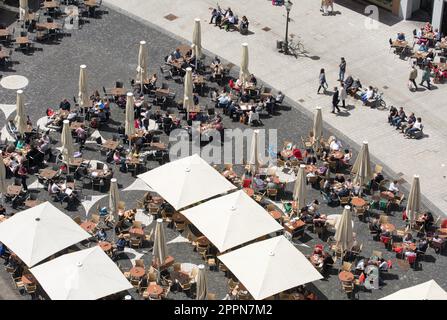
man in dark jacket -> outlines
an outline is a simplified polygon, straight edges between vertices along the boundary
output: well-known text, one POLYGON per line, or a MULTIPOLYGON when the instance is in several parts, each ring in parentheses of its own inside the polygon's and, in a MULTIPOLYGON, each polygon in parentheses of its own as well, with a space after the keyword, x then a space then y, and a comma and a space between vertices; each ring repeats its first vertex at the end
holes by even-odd
POLYGON ((339 92, 337 87, 334 88, 334 93, 332 97, 332 109, 331 113, 335 113, 335 109, 337 109, 337 112, 340 112, 340 110, 338 106, 339 100, 339 92))

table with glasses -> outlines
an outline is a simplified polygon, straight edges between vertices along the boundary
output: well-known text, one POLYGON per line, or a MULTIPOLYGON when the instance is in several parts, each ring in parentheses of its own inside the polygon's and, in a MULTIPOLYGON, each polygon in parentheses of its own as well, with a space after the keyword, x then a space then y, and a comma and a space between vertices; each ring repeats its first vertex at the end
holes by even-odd
POLYGON ((338 276, 340 281, 345 282, 352 282, 354 279, 354 274, 350 272, 346 271, 341 271, 338 276))
POLYGON ((131 277, 136 278, 141 278, 145 273, 145 269, 142 267, 138 267, 136 266, 130 269, 130 273, 131 277))

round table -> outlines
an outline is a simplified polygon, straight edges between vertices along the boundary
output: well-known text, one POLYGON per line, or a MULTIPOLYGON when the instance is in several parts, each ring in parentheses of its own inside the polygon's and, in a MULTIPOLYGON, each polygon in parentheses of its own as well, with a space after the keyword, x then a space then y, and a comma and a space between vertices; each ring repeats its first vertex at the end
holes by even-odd
POLYGON ((147 291, 150 295, 154 295, 159 296, 163 293, 163 288, 160 286, 156 284, 152 284, 147 287, 147 291))
POLYGON ((141 236, 139 237, 144 236, 144 230, 141 228, 136 227, 132 227, 129 231, 130 234, 132 235, 141 236))
POLYGON ((243 189, 249 197, 252 197, 254 194, 254 190, 251 188, 245 188, 243 189))
POLYGON ((134 267, 130 269, 130 275, 133 277, 137 278, 141 278, 145 273, 145 269, 142 267, 134 267))
POLYGON ((196 242, 202 246, 207 246, 209 244, 209 240, 204 236, 202 236, 198 238, 197 237, 196 242))
POLYGON ((275 210, 273 211, 269 211, 269 214, 276 220, 280 219, 282 215, 281 216, 281 212, 275 210))
POLYGON ((341 271, 338 276, 339 276, 339 280, 343 282, 352 282, 354 280, 354 276, 353 273, 346 271, 341 271))
POLYGON ((293 150, 282 150, 280 153, 283 158, 288 159, 293 156, 293 150))
POLYGON ((318 170, 317 166, 313 165, 306 165, 305 172, 307 173, 314 172, 318 170))
POLYGON ((86 231, 90 233, 91 232, 93 231, 96 226, 96 224, 94 222, 90 221, 84 221, 80 226, 86 231))
POLYGON ((390 191, 384 191, 380 193, 381 197, 390 200, 394 199, 395 195, 390 191))
POLYGON ((402 247, 406 250, 413 251, 415 251, 417 248, 415 243, 404 243, 406 242, 402 243, 402 247))
POLYGON ((440 234, 447 234, 447 228, 439 228, 438 231, 440 234))
POLYGON ((395 231, 396 227, 393 224, 389 223, 384 223, 381 225, 381 229, 382 228, 386 231, 391 233, 395 231))
POLYGON ((186 220, 186 218, 181 213, 177 212, 172 215, 172 219, 176 222, 185 222, 186 220))
POLYGON ((21 280, 24 285, 30 285, 36 283, 36 281, 35 277, 31 274, 25 274, 24 276, 23 274, 21 280))
POLYGON ((112 244, 109 242, 105 241, 101 241, 100 240, 99 245, 104 252, 107 252, 111 250, 112 248, 112 244))
POLYGON ((356 207, 362 207, 366 205, 366 201, 362 198, 358 197, 353 197, 351 200, 351 204, 356 207))

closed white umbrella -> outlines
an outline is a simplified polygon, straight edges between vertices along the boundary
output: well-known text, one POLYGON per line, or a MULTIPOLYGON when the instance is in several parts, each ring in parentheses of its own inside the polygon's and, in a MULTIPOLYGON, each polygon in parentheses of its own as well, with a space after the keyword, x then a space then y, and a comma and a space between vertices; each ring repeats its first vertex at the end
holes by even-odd
POLYGON ((192 42, 195 46, 196 60, 201 58, 202 56, 201 36, 201 28, 200 19, 196 17, 195 21, 193 35, 193 40, 192 42))
POLYGON ((249 166, 249 170, 254 176, 261 165, 259 154, 258 145, 259 130, 254 130, 252 135, 250 151, 248 164, 249 166))
POLYGON ((205 270, 204 264, 200 264, 198 267, 197 281, 196 284, 196 300, 206 300, 208 292, 206 275, 205 270))
POLYGON ((134 104, 133 93, 129 92, 127 94, 126 107, 126 111, 125 130, 125 134, 128 136, 129 142, 130 145, 130 136, 131 136, 135 133, 134 114, 134 104))
POLYGON ((364 141, 361 149, 351 170, 351 172, 354 176, 354 183, 358 183, 362 186, 368 183, 373 177, 373 173, 371 168, 369 150, 367 141, 364 141))
POLYGON ((25 113, 24 101, 23 90, 18 90, 17 92, 16 109, 15 124, 18 131, 21 135, 23 135, 27 128, 27 121, 25 113))
POLYGON ((141 84, 141 90, 143 91, 144 82, 147 77, 147 59, 148 53, 147 48, 146 41, 140 41, 139 52, 138 58, 137 77, 141 84))
POLYGON ((72 138, 69 120, 64 120, 63 122, 63 126, 61 138, 62 144, 62 160, 66 163, 67 167, 67 171, 69 166, 69 165, 73 157, 74 151, 73 139, 72 138))
POLYGON ((249 65, 248 43, 243 43, 242 46, 242 55, 240 69, 240 75, 239 77, 242 82, 242 84, 244 87, 249 80, 250 74, 250 73, 248 69, 249 65))
POLYGON ((314 117, 313 130, 314 137, 316 146, 318 147, 321 139, 323 135, 323 126, 322 115, 322 111, 321 107, 317 107, 316 109, 317 111, 314 117))
POLYGON ((118 189, 117 180, 116 178, 112 178, 111 181, 109 193, 109 206, 112 215, 117 215, 118 211, 118 203, 120 202, 120 198, 118 189))
POLYGON ((20 21, 23 21, 27 19, 28 17, 28 13, 29 9, 28 4, 28 0, 20 0, 19 5, 20 6, 19 11, 19 17, 20 21))
POLYGON ((353 240, 352 216, 350 206, 345 206, 342 215, 338 221, 335 235, 336 245, 343 252, 352 248, 353 240))
POLYGON ((79 85, 79 93, 78 91, 79 105, 81 107, 88 107, 89 105, 89 100, 87 82, 86 65, 82 65, 80 66, 79 85))
POLYGON ((187 117, 189 120, 189 113, 191 109, 192 109, 194 105, 193 94, 192 70, 192 68, 188 67, 187 69, 186 67, 186 73, 184 79, 184 100, 183 105, 184 103, 184 109, 186 109, 187 113, 187 117))
POLYGON ((297 208, 299 209, 303 208, 306 204, 306 182, 305 165, 300 165, 298 172, 297 178, 295 182, 293 196, 293 200, 297 202, 297 208))
POLYGON ((167 250, 165 234, 163 224, 163 219, 157 219, 155 230, 154 240, 153 251, 153 259, 158 266, 162 265, 165 261, 168 255, 167 250))
POLYGON ((421 195, 420 186, 419 175, 414 175, 412 184, 410 192, 407 203, 406 212, 411 224, 415 224, 414 223, 417 217, 417 215, 420 211, 420 201, 421 195))

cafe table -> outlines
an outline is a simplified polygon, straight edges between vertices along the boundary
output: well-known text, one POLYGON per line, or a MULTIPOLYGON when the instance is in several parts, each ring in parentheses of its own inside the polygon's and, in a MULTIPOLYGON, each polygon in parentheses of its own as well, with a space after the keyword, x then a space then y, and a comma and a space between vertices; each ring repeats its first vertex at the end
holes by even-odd
POLYGON ((381 223, 381 228, 386 231, 392 233, 394 232, 396 228, 394 227, 396 226, 390 223, 383 223, 382 225, 381 223))
POLYGON ((394 195, 391 191, 382 191, 380 194, 381 197, 386 199, 390 200, 394 199, 395 196, 394 195))
POLYGON ((14 185, 9 185, 7 188, 7 194, 14 196, 19 195, 22 190, 22 186, 14 185))
POLYGON ((133 227, 129 230, 129 234, 134 235, 139 237, 143 237, 144 235, 144 230, 141 228, 137 227, 133 227))
POLYGON ((85 221, 80 224, 80 227, 86 231, 90 233, 92 233, 95 227, 96 227, 96 223, 93 222, 88 220, 89 221, 85 221))
POLYGON ((243 188, 244 192, 246 192, 246 194, 250 197, 252 197, 254 194, 254 189, 250 188, 243 188))
POLYGON ((28 44, 29 42, 29 40, 27 36, 22 36, 24 37, 18 37, 15 39, 16 44, 22 45, 23 44, 28 44))
POLYGON ((366 205, 366 201, 362 198, 358 197, 353 197, 351 200, 351 204, 356 207, 362 207, 366 205))
POLYGON ((102 144, 103 147, 111 150, 115 150, 118 146, 119 145, 119 141, 107 140, 102 144))
POLYGON ((340 281, 343 282, 352 282, 354 279, 354 274, 350 272, 346 271, 341 271, 338 276, 340 281))
POLYGON ((290 221, 284 224, 284 229, 290 233, 292 234, 298 229, 305 226, 305 222, 299 219, 298 219, 294 221, 290 221))
POLYGON ((281 212, 280 212, 276 210, 272 210, 274 211, 269 211, 269 213, 275 220, 279 220, 280 219, 282 215, 281 212))
POLYGON ((130 272, 131 277, 136 278, 141 278, 145 273, 145 269, 143 267, 139 267, 135 266, 136 267, 132 267, 129 272, 130 272))
POLYGON ((109 252, 112 248, 112 244, 110 242, 106 241, 100 241, 99 244, 100 248, 105 252, 109 252))
POLYGON ((172 217, 173 221, 177 222, 181 222, 179 223, 186 221, 186 220, 185 216, 178 212, 175 212, 172 217))
POLYGON ((26 200, 24 204, 25 204, 25 207, 32 208, 44 202, 40 201, 41 200, 33 200, 29 199, 27 200, 26 200))
POLYGON ((163 292, 163 288, 160 286, 156 284, 150 284, 147 289, 147 292, 151 295, 160 296, 163 292))
POLYGON ((196 240, 197 243, 202 246, 206 246, 209 245, 209 240, 204 236, 200 236, 202 237, 198 237, 196 240))
POLYGON ((306 165, 305 170, 306 173, 314 172, 318 170, 317 166, 313 165, 306 165))
POLYGON ((44 179, 49 180, 55 177, 57 173, 57 171, 50 169, 43 169, 39 171, 39 176, 44 179))
POLYGON ((113 88, 109 90, 109 93, 114 96, 122 96, 126 95, 128 90, 125 88, 113 88))
POLYGON ((28 273, 29 274, 23 274, 21 278, 21 280, 24 285, 31 285, 36 283, 37 282, 35 278, 32 274, 28 273))

